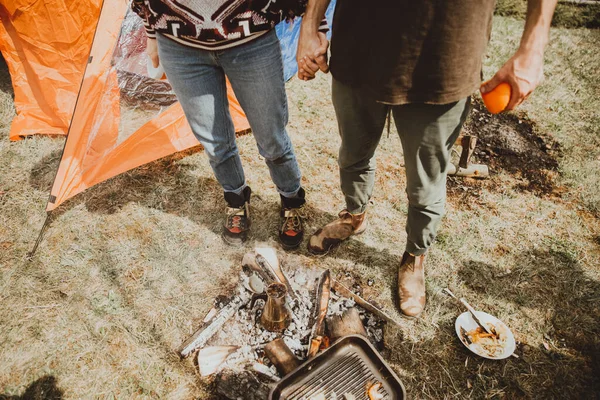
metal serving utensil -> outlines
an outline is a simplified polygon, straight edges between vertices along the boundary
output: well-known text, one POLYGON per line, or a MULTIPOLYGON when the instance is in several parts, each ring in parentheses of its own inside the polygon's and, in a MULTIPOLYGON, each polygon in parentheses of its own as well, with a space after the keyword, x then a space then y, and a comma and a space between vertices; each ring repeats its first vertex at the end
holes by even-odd
POLYGON ((489 329, 487 325, 481 322, 481 321, 476 314, 476 310, 463 298, 458 298, 447 288, 445 288, 444 291, 445 292, 464 306, 469 312, 477 324, 483 328, 488 334, 492 334, 495 335, 495 332, 493 332, 489 329))

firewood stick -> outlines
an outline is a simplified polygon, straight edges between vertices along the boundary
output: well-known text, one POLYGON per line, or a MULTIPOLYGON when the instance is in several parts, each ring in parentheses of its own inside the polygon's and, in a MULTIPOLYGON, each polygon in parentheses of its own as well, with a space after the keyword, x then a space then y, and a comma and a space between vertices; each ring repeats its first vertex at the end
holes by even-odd
POLYGON ((198 358, 197 358, 199 370, 201 376, 208 376, 218 371, 222 364, 226 361, 227 357, 239 349, 239 346, 209 346, 202 349, 198 352, 198 358))
POLYGON ((335 279, 332 279, 332 288, 337 294, 354 300, 356 304, 368 311, 376 315, 380 318, 388 322, 393 323, 401 328, 403 325, 383 311, 376 307, 360 296, 356 294, 335 279))
POLYGON ((192 352, 206 344, 240 308, 250 301, 251 296, 248 292, 244 291, 232 298, 229 304, 228 304, 219 311, 217 315, 208 326, 202 327, 198 330, 187 340, 182 344, 178 351, 179 355, 183 358, 188 357, 192 352))
POLYGON ((286 375, 297 368, 301 364, 301 360, 298 359, 281 338, 277 338, 269 343, 264 348, 265 354, 274 365, 282 376, 286 375))
POLYGON ((329 270, 325 270, 319 278, 315 294, 315 299, 312 320, 313 324, 309 341, 309 347, 307 353, 307 358, 313 358, 318 352, 322 342, 325 328, 324 324, 330 298, 331 286, 331 278, 329 270))
POLYGON ((332 342, 344 336, 356 334, 368 337, 364 326, 360 318, 358 310, 354 307, 346 310, 340 315, 334 315, 326 320, 330 338, 332 342))

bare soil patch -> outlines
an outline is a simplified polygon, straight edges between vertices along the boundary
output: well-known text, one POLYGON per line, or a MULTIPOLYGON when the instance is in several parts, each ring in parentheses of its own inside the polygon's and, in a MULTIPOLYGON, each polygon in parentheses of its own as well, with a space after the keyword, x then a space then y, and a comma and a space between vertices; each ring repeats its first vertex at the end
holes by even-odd
POLYGON ((521 179, 517 186, 522 190, 527 190, 539 195, 548 194, 556 190, 556 179, 558 175, 559 164, 558 160, 562 153, 559 143, 549 136, 537 131, 535 123, 523 112, 512 113, 490 114, 480 100, 476 100, 469 118, 465 125, 464 131, 478 138, 478 144, 474 154, 476 158, 490 167, 492 172, 505 171, 521 179))
POLYGON ((484 180, 472 178, 448 177, 448 194, 452 202, 456 201, 469 207, 477 203, 483 189, 500 193, 505 192, 508 186, 515 191, 531 193, 539 197, 552 197, 558 200, 568 190, 560 181, 560 161, 563 154, 561 146, 553 137, 538 130, 535 121, 531 120, 525 112, 521 111, 494 115, 489 113, 479 98, 473 100, 473 108, 463 128, 465 134, 476 136, 478 140, 471 162, 488 165, 490 172, 490 177, 484 180), (499 174, 508 175, 509 179, 498 179, 499 174))

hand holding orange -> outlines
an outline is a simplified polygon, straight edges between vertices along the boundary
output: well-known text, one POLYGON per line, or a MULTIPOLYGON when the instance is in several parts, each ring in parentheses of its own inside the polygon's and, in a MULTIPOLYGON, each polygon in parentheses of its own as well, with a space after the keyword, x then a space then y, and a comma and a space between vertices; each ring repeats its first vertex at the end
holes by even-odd
POLYGON ((481 94, 484 103, 486 107, 492 114, 496 114, 504 111, 509 103, 511 96, 511 87, 507 82, 502 82, 489 92, 481 94))

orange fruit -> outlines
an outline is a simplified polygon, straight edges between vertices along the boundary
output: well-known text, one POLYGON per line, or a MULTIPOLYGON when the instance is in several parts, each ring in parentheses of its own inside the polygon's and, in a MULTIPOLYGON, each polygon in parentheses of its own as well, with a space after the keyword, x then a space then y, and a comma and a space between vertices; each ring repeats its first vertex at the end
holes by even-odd
POLYGON ((490 113, 495 114, 499 113, 505 110, 510 100, 511 94, 511 87, 507 82, 502 82, 491 91, 482 95, 483 102, 490 113))

